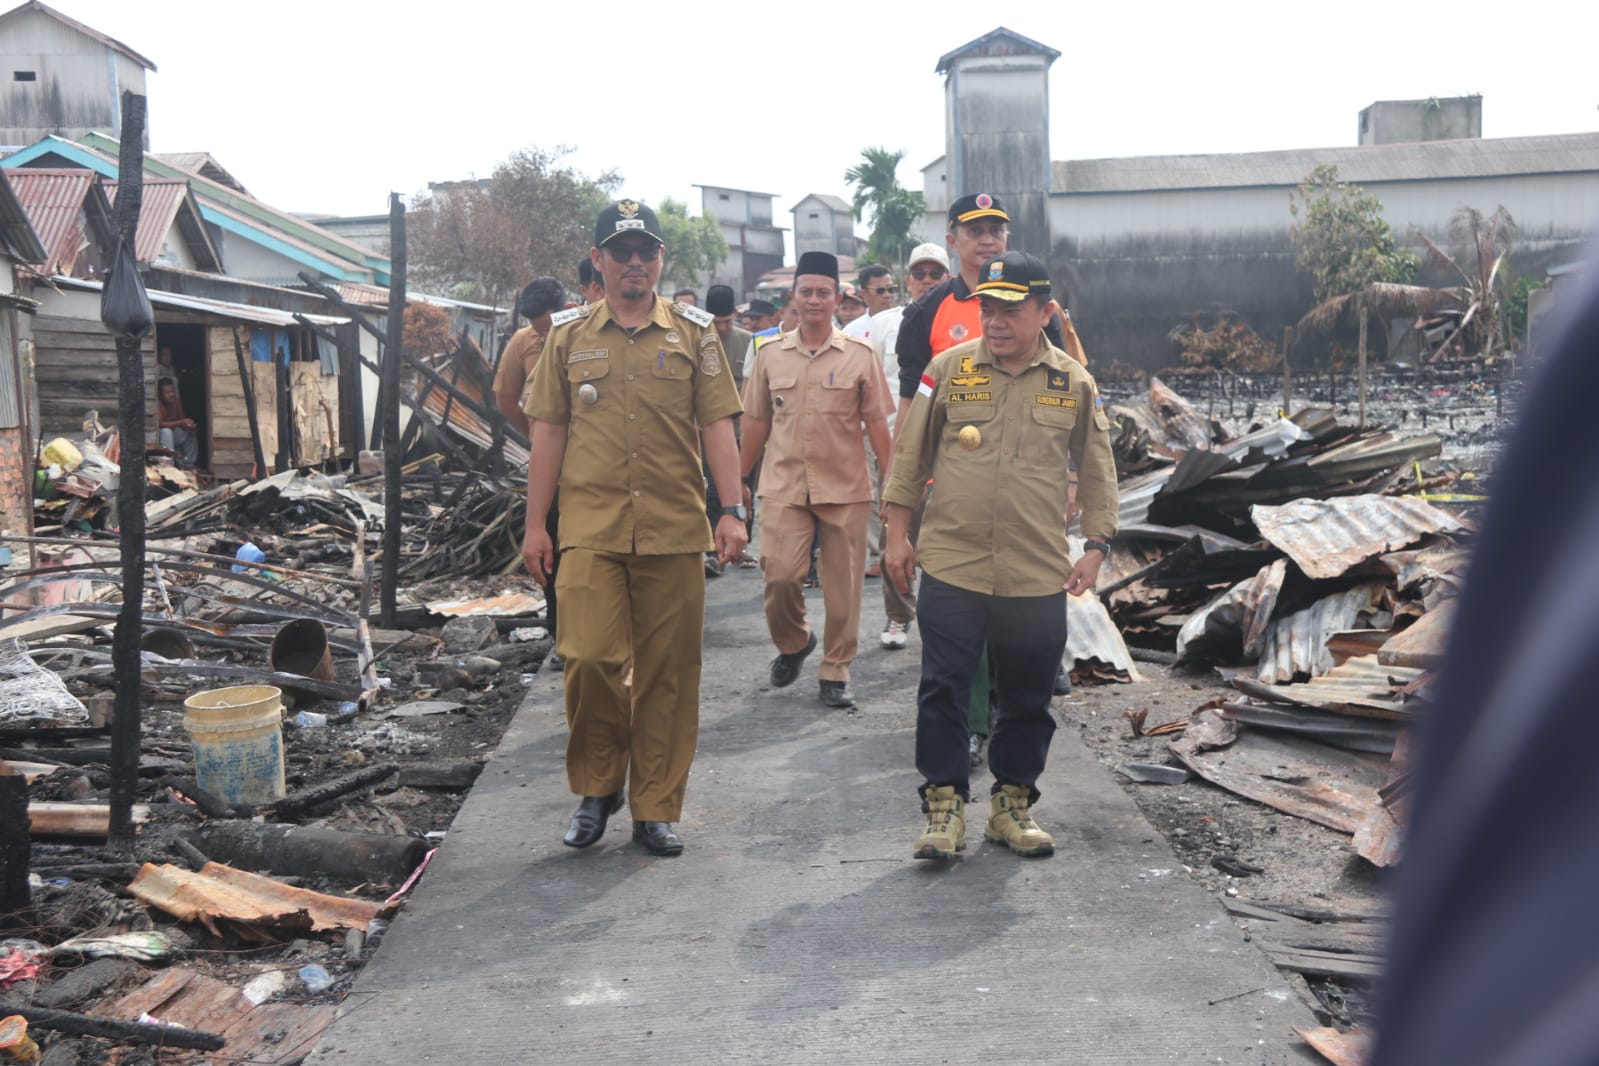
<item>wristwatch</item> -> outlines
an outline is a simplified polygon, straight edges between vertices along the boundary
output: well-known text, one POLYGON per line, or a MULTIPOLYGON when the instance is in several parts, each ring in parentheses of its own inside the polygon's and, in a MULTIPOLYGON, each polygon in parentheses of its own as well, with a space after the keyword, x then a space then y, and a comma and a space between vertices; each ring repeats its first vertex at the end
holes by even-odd
POLYGON ((1084 547, 1085 551, 1097 550, 1107 557, 1111 546, 1106 542, 1094 540, 1085 540, 1084 547))
POLYGON ((748 514, 746 508, 742 505, 734 505, 730 506, 725 506, 720 510, 719 518, 731 516, 742 522, 748 522, 748 514))

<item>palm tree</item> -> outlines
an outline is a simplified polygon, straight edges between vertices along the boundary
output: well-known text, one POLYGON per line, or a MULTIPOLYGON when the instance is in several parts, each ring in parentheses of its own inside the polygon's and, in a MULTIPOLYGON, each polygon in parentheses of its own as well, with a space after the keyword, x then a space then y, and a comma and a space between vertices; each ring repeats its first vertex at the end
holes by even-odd
POLYGON ((904 150, 892 151, 882 147, 863 148, 861 162, 847 169, 843 177, 854 189, 852 212, 855 219, 862 220, 869 207, 872 214, 872 233, 868 243, 867 256, 870 260, 903 266, 912 249, 921 239, 911 231, 925 213, 925 202, 921 193, 906 189, 898 182, 897 169, 905 154, 904 150))

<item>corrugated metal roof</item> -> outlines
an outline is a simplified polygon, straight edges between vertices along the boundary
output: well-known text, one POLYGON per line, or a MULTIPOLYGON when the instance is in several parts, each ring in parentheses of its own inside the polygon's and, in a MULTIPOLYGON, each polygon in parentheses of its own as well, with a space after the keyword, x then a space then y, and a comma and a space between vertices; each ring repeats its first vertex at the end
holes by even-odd
POLYGON ((1278 559, 1264 567, 1254 576, 1233 586, 1201 610, 1191 614, 1179 632, 1176 644, 1177 659, 1186 659, 1189 648, 1197 642, 1221 640, 1242 648, 1245 661, 1258 657, 1262 649, 1270 618, 1274 612, 1286 573, 1286 560, 1278 559))
POLYGON ((1262 684, 1242 676, 1234 677, 1233 684, 1246 694, 1278 702, 1332 711, 1375 712, 1388 717, 1406 717, 1411 712, 1401 691, 1424 674, 1422 669, 1380 664, 1377 654, 1350 658, 1322 675, 1304 682, 1289 684, 1262 684))
POLYGON ((1365 559, 1414 543, 1430 533, 1463 531, 1465 527, 1451 515, 1417 498, 1362 495, 1321 499, 1299 499, 1279 506, 1257 505, 1251 508, 1251 519, 1266 540, 1289 556, 1309 577, 1322 579, 1337 577, 1365 559))
POLYGON ((1297 187, 1317 165, 1334 164, 1342 181, 1360 184, 1533 174, 1599 172, 1599 132, 1514 138, 1464 139, 1384 145, 1350 146, 1246 153, 1152 156, 1059 161, 1053 163, 1053 195, 1253 187, 1297 187))
POLYGON ((47 253, 9 181, 5 171, 0 171, 0 236, 4 239, 5 251, 24 262, 39 264, 46 259, 47 253))
POLYGON ((1133 681, 1142 680, 1119 631, 1102 602, 1092 593, 1085 594, 1067 597, 1067 642, 1065 655, 1073 670, 1093 672, 1095 676, 1104 677, 1103 671, 1092 671, 1090 660, 1112 668, 1118 680, 1133 681))
MULTIPOLYGON (((200 269, 221 272, 220 260, 199 216, 188 182, 180 179, 144 178, 139 217, 135 241, 135 255, 141 265, 149 265, 159 258, 168 235, 175 224, 200 269)), ((104 184, 110 204, 114 205, 119 183, 107 180, 104 184)))
MULTIPOLYGON (((154 289, 147 289, 147 294, 154 308, 209 314, 262 324, 285 327, 301 324, 300 318, 316 325, 329 326, 346 324, 352 321, 346 317, 315 314, 299 314, 275 309, 170 293, 154 289)), ((101 282, 56 275, 49 280, 59 288, 98 292, 103 288, 101 282)))
POLYGON ((109 205, 99 184, 99 176, 92 171, 75 169, 11 169, 7 175, 14 191, 45 251, 43 269, 50 274, 72 274, 81 253, 93 243, 92 229, 96 222, 107 220, 109 205))
POLYGON ((1256 676, 1261 681, 1275 683, 1292 681, 1296 676, 1319 677, 1334 668, 1334 659, 1325 642, 1332 633, 1355 628, 1360 615, 1374 611, 1384 595, 1384 584, 1367 583, 1325 598, 1308 608, 1278 619, 1268 632, 1263 644, 1256 676))

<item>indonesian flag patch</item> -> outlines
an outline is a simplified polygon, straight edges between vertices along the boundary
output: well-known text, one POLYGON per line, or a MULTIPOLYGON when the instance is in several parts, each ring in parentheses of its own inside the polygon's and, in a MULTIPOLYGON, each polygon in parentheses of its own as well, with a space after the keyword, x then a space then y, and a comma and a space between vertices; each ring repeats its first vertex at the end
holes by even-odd
POLYGON ((921 378, 917 391, 917 396, 932 397, 936 389, 937 385, 936 380, 926 373, 921 378))

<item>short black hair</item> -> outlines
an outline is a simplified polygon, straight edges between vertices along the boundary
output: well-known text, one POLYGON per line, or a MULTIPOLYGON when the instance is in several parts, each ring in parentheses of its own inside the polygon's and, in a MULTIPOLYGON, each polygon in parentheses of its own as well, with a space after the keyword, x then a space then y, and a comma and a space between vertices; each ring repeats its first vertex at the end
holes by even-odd
POLYGON ((524 288, 518 300, 518 310, 521 316, 530 320, 545 314, 561 309, 565 302, 565 290, 556 278, 548 276, 542 276, 535 279, 524 288))
POLYGON ((683 287, 676 289, 673 293, 673 299, 675 300, 685 295, 694 296, 697 300, 698 296, 697 290, 687 287, 683 287))
POLYGON ((857 279, 857 286, 864 289, 871 279, 892 275, 890 268, 884 265, 874 263, 866 266, 859 271, 857 279))
POLYGON ((579 263, 578 272, 579 284, 584 287, 599 283, 603 288, 603 277, 594 268, 590 258, 582 258, 579 263))

